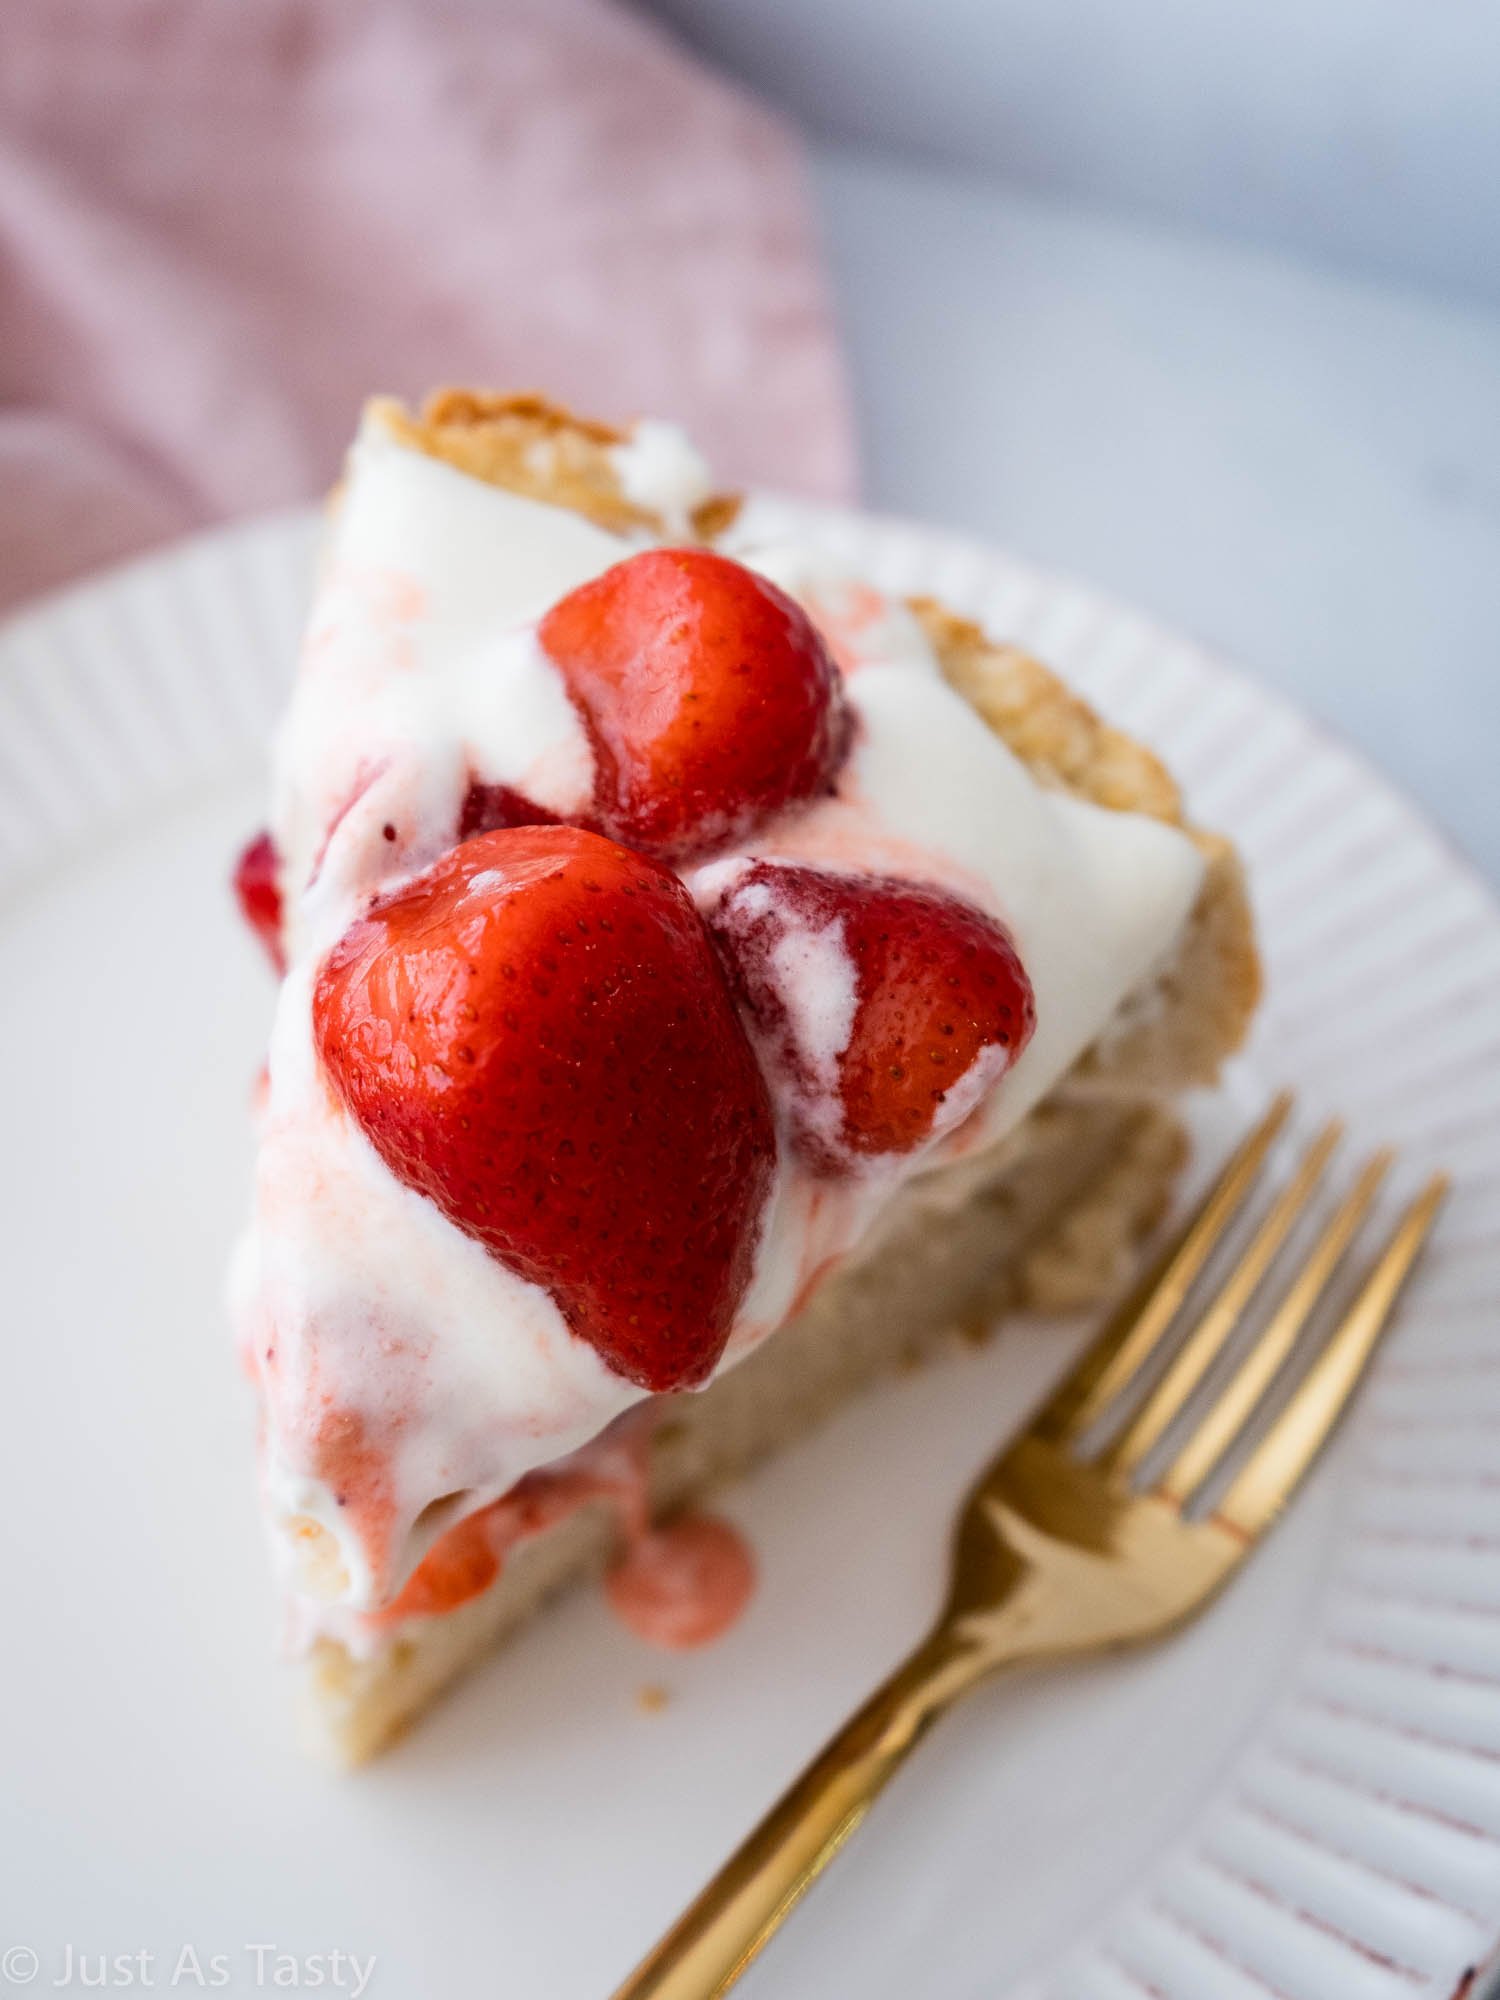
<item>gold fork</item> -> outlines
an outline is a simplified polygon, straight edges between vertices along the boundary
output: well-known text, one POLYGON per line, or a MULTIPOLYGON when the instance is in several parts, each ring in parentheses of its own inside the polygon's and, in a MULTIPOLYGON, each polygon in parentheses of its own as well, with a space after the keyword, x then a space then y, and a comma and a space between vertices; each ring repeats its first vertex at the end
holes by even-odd
POLYGON ((1399 1220, 1349 1306, 1261 1439, 1241 1458, 1251 1424, 1369 1211, 1394 1156, 1384 1150, 1365 1164, 1256 1339, 1215 1395, 1198 1395, 1310 1201, 1342 1131, 1335 1122, 1318 1133, 1213 1300, 1174 1349, 1172 1333, 1196 1280, 1247 1201, 1292 1104, 1284 1092, 1237 1150, 1179 1237, 1017 1437, 979 1478, 957 1523, 948 1600, 932 1632, 827 1745, 613 1998, 617 2000, 712 2000, 729 1989, 856 1827, 916 1742, 939 1715, 1001 1666, 1116 1648, 1166 1634, 1205 1607, 1259 1541, 1317 1456, 1355 1389, 1448 1189, 1447 1176, 1435 1174, 1399 1220), (1189 1509, 1189 1502, 1237 1457, 1227 1488, 1210 1510, 1189 1509), (1208 1403, 1173 1449, 1167 1437, 1192 1404, 1208 1403), (1169 1463, 1143 1486, 1146 1461, 1170 1451, 1169 1463), (1171 1359, 1142 1399, 1141 1392, 1167 1354, 1171 1359))

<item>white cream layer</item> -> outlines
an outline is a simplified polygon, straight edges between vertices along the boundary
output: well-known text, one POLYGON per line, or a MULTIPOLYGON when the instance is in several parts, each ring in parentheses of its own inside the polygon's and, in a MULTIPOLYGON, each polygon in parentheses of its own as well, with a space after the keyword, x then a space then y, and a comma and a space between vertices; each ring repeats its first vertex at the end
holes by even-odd
MULTIPOLYGON (((368 429, 356 446, 310 623, 298 686, 277 743, 273 832, 283 855, 292 966, 276 1011, 252 1223, 236 1261, 232 1296, 242 1344, 266 1395, 266 1499, 276 1546, 295 1588, 311 1521, 326 1530, 309 1585, 355 1609, 384 1601, 447 1522, 594 1435, 641 1395, 570 1334, 550 1297, 508 1271, 389 1172, 325 1087, 312 1052, 309 992, 317 960, 377 888, 392 886, 451 844, 467 782, 508 783, 561 813, 583 803, 590 785, 589 749, 557 675, 534 644, 534 622, 561 594, 629 553, 630 546, 566 512, 492 488, 368 429), (383 1549, 352 1532, 334 1480, 315 1469, 330 1415, 381 1443, 391 1528, 383 1549), (418 1518, 455 1492, 466 1500, 418 1518)), ((903 1181, 989 1146, 1021 1120, 1169 953, 1199 890, 1201 859, 1184 835, 1149 818, 1100 810, 1042 789, 942 678, 916 619, 816 555, 778 547, 745 556, 807 603, 843 665, 858 733, 836 797, 777 820, 742 851, 685 875, 706 904, 738 865, 756 857, 886 873, 947 885, 998 916, 1010 929, 1037 993, 1037 1031, 1022 1058, 1005 1072, 959 1131, 932 1148, 845 1183, 814 1179, 783 1153, 749 1290, 721 1368, 771 1334, 827 1259, 855 1253, 903 1181)), ((787 961, 831 1065, 850 1016, 848 964, 812 940, 787 961)))
POLYGON ((678 426, 657 419, 638 420, 627 440, 609 449, 609 456, 625 498, 661 519, 670 538, 692 539, 692 516, 713 493, 708 468, 695 446, 678 426))

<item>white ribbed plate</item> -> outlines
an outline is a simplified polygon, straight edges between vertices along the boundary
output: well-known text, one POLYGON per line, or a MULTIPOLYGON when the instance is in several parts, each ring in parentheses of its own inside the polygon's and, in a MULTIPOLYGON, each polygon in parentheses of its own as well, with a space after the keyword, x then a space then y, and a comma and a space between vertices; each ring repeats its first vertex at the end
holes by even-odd
MULTIPOLYGON (((217 1290, 247 1171, 244 1099, 264 1031, 269 984, 228 909, 229 857, 258 819, 261 745, 289 677, 313 528, 301 515, 207 537, 63 595, 0 631, 0 982, 6 1022, 4 1461, 0 1548, 6 1607, 0 1738, 0 1990, 38 1958, 37 1984, 67 1977, 65 1953, 155 1952, 154 1983, 166 1987, 182 1946, 222 1957, 230 1993, 269 1988, 276 1950, 375 1954, 375 2000, 486 1993, 512 2000, 600 2000, 757 1812, 916 1632, 936 1596, 947 1519, 968 1478, 1077 1333, 1020 1325, 991 1347, 878 1393, 726 1499, 760 1549, 764 1585, 750 1617, 717 1650, 683 1658, 650 1656, 585 1593, 556 1609, 377 1770, 347 1782, 304 1769, 289 1747, 253 1511, 248 1414, 230 1367, 217 1290), (664 1713, 637 1708, 643 1682, 671 1690, 664 1713)), ((1273 1080, 1348 1114, 1358 1142, 1399 1141, 1409 1177, 1443 1163, 1459 1188, 1370 1387, 1328 1463, 1260 1558, 1209 1617, 1157 1652, 994 1688, 943 1727, 742 1991, 830 2000, 1445 2000, 1500 1933, 1500 920, 1486 890, 1386 785, 1292 710, 1134 615, 988 551, 919 529, 758 502, 761 525, 822 536, 888 587, 929 591, 1043 654, 1179 771, 1198 819, 1232 833, 1252 865, 1271 988, 1252 1054, 1204 1117, 1216 1145, 1273 1080)))

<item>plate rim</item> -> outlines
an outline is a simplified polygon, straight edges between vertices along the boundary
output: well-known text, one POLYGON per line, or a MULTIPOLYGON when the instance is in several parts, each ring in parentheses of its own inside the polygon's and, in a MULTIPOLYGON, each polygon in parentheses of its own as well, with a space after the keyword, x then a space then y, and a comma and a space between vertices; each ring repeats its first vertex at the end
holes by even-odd
MULTIPOLYGON (((1108 627, 1129 628, 1151 647, 1189 661, 1192 672, 1244 698, 1267 716, 1285 719, 1311 741, 1321 755, 1349 771, 1395 815, 1397 841, 1419 840, 1440 858, 1443 869, 1475 895, 1500 941, 1500 893, 1476 861, 1358 746, 1278 689, 1268 688, 1238 663, 1104 589, 987 543, 982 537, 886 513, 833 506, 776 494, 752 494, 745 518, 749 526, 764 517, 813 529, 902 542, 937 561, 968 564, 975 572, 1001 574, 1042 600, 1051 597, 1083 607, 1088 619, 1108 627)), ((13 678, 21 672, 34 641, 84 609, 139 596, 157 587, 183 587, 199 571, 236 562, 252 544, 272 551, 275 561, 288 566, 311 551, 318 517, 317 508, 287 507, 208 527, 105 567, 12 608, 0 623, 0 714, 13 678)), ((1098 1914, 1099 1937, 1138 1893, 1138 1885, 1122 1885, 1111 1908, 1098 1914)), ((234 754, 242 759, 246 745, 241 737, 234 754)), ((1500 1780, 1496 1777, 1496 1804, 1500 1815, 1500 1780)), ((21 876, 31 874, 23 858, 21 876)), ((1495 1934, 1500 1935, 1499 1901, 1495 1934)))

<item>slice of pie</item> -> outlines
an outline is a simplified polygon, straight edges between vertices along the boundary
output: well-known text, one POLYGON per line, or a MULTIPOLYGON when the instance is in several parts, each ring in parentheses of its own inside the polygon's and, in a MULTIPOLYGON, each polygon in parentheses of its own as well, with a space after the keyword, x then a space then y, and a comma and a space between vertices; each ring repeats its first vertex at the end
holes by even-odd
POLYGON ((389 401, 370 405, 334 506, 296 689, 276 747, 270 828, 241 861, 239 895, 283 972, 261 1105, 254 1210, 232 1281, 239 1341, 261 1403, 264 1509, 314 1738, 340 1761, 365 1759, 564 1581, 608 1568, 611 1600, 636 1627, 672 1645, 710 1637, 744 1599, 751 1565, 725 1526, 691 1512, 699 1497, 888 1372, 1015 1302, 1074 1307, 1110 1292, 1163 1207, 1184 1152, 1171 1094, 1211 1080, 1246 1028, 1259 980, 1240 867, 1225 842, 1185 827, 1175 785, 1150 753, 1106 725, 1037 663, 928 601, 893 602, 813 548, 750 545, 678 432, 645 422, 625 436, 530 400, 446 393, 415 417, 389 401))

